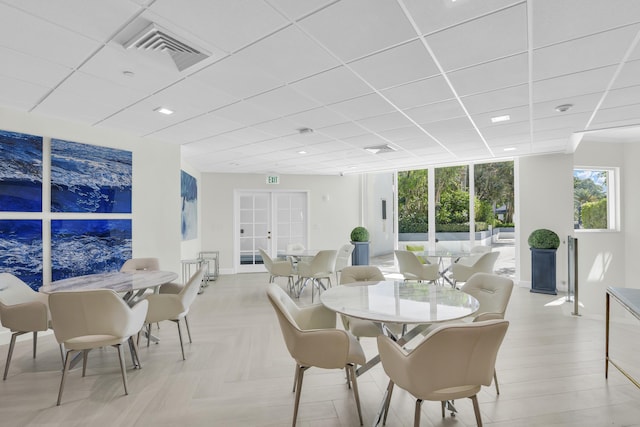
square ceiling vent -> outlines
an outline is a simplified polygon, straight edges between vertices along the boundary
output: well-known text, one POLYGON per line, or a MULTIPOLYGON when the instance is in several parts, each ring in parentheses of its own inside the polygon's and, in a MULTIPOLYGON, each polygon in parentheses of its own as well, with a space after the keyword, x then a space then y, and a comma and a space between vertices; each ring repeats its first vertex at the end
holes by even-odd
POLYGON ((157 51, 166 53, 171 57, 180 72, 210 57, 209 53, 180 38, 166 29, 154 23, 151 23, 122 45, 127 49, 135 49, 143 51, 157 51))
POLYGON ((385 145, 382 145, 366 147, 364 149, 369 152, 375 154, 379 154, 398 151, 396 149, 388 145, 384 144, 385 145))

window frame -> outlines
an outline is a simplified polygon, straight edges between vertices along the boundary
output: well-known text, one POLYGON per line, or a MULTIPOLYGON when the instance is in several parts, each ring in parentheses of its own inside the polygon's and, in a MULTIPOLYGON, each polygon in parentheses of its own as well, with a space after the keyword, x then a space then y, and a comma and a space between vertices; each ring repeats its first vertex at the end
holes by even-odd
MULTIPOLYGON (((573 232, 585 233, 620 232, 620 216, 620 167, 581 166, 573 165, 572 182, 576 171, 589 171, 606 172, 607 176, 607 188, 606 192, 607 204, 607 228, 575 228, 573 232)), ((575 186, 573 186, 573 192, 575 195, 575 186)))

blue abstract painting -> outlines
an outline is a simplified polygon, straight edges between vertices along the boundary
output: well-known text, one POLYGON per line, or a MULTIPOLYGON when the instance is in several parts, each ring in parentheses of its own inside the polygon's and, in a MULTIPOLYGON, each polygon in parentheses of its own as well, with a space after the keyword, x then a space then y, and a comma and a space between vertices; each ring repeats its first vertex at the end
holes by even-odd
POLYGON ((125 219, 117 219, 113 220, 51 220, 51 249, 52 281, 78 276, 109 271, 118 271, 124 262, 132 256, 132 235, 131 220, 125 219))
POLYGON ((184 171, 181 170, 181 224, 182 240, 189 240, 197 238, 197 182, 195 178, 184 171))
POLYGON ((132 187, 132 153, 128 151, 61 140, 52 139, 51 146, 51 212, 58 212, 125 213, 131 213, 132 187))
POLYGON ((0 211, 25 212, 40 212, 42 208, 42 137, 26 134, 4 131, 0 131, 0 211))
POLYGON ((10 273, 19 278, 36 291, 42 286, 43 258, 42 220, 0 220, 0 271, 10 273))

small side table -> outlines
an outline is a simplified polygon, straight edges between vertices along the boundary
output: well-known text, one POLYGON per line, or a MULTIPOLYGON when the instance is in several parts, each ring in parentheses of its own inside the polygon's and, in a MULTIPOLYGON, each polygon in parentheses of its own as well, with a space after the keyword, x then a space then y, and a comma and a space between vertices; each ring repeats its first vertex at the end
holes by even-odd
POLYGON ((206 275, 206 281, 212 280, 215 281, 219 274, 219 251, 201 251, 198 258, 208 263, 208 267, 206 275))
POLYGON ((182 268, 182 284, 186 284, 193 274, 191 270, 193 265, 197 271, 203 264, 207 267, 206 275, 208 271, 208 261, 200 258, 195 259, 189 259, 181 260, 182 268))

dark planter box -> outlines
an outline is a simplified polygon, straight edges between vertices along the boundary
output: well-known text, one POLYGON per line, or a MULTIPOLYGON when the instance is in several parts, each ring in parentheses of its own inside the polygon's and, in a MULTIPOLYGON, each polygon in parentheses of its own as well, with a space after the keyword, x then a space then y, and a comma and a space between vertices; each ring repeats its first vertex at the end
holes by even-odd
POLYGON ((530 292, 549 294, 553 295, 557 295, 556 286, 556 249, 538 249, 530 248, 531 252, 532 283, 530 292))
POLYGON ((369 265, 369 242, 351 242, 355 247, 352 253, 352 265, 369 265))

